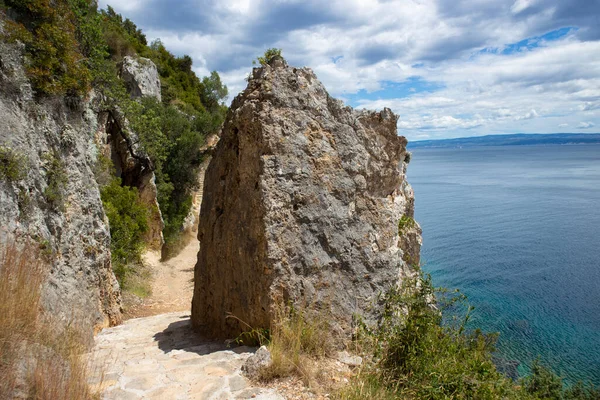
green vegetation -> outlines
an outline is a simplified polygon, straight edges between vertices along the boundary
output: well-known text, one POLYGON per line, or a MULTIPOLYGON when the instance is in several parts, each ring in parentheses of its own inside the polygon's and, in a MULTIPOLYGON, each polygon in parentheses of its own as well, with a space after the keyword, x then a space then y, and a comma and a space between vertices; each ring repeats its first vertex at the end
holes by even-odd
POLYGON ((149 58, 157 65, 162 87, 162 104, 148 97, 140 102, 130 100, 121 81, 116 79, 116 72, 111 74, 103 82, 112 99, 124 111, 133 132, 137 134, 142 145, 154 164, 160 209, 165 223, 164 233, 165 243, 163 254, 167 258, 177 252, 180 241, 182 224, 190 209, 192 201, 192 191, 197 188, 198 170, 202 160, 200 149, 207 135, 214 133, 219 129, 224 119, 227 108, 222 104, 228 93, 216 72, 200 80, 192 70, 192 61, 189 56, 177 57, 167 51, 163 44, 158 40, 147 46, 145 36, 129 19, 124 20, 109 7, 107 11, 101 11, 102 29, 111 59, 116 63, 125 55, 136 54, 149 58))
POLYGON ((59 154, 55 153, 46 153, 42 158, 46 172, 46 181, 47 185, 44 191, 45 200, 56 210, 64 210, 64 200, 65 192, 68 181, 68 177, 64 163, 60 158, 59 154))
POLYGON ((112 264, 116 276, 124 290, 133 289, 137 284, 140 273, 141 254, 144 247, 143 238, 148 229, 148 211, 139 199, 137 189, 121 185, 121 180, 115 177, 109 184, 101 189, 101 197, 105 211, 110 221, 112 264))
POLYGON ((76 19, 69 1, 35 0, 4 0, 5 6, 15 11, 18 18, 14 21, 7 21, 7 32, 10 40, 20 40, 24 45, 28 56, 26 68, 34 88, 42 93, 53 94, 70 94, 83 95, 88 92, 91 80, 91 74, 85 63, 85 56, 81 53, 79 44, 76 38, 76 19))
POLYGON ((398 223, 398 232, 400 236, 404 233, 405 229, 409 229, 415 226, 415 222, 414 219, 406 215, 403 215, 398 223))
POLYGON ((0 180, 3 180, 7 182, 15 182, 24 179, 27 174, 27 169, 28 161, 26 156, 8 147, 0 146, 0 180))
MULTIPOLYGON (((180 243, 182 224, 189 211, 201 161, 200 149, 206 136, 216 132, 223 122, 227 108, 223 103, 228 93, 217 72, 213 71, 208 77, 198 78, 192 69, 192 59, 188 56, 176 57, 158 40, 148 45, 145 35, 134 23, 118 14, 110 7, 99 11, 94 0, 5 0, 0 3, 0 16, 6 20, 6 38, 11 41, 18 40, 25 44, 26 70, 38 96, 61 95, 74 98, 85 96, 93 86, 101 96, 103 108, 108 111, 118 107, 129 121, 131 129, 138 137, 154 166, 160 207, 165 223, 165 256, 173 255, 180 243), (131 100, 123 83, 118 77, 118 64, 124 56, 137 56, 150 58, 157 65, 162 87, 162 104, 147 98, 140 102, 131 100)), ((58 168, 49 170, 49 184, 46 195, 48 201, 58 206, 62 201, 61 192, 62 176, 54 173, 58 168)), ((11 155, 2 149, 0 172, 7 179, 14 179, 16 171, 12 162, 3 159, 11 155)), ((50 163, 52 167, 59 167, 57 163, 50 163)))
POLYGON ((258 56, 256 60, 253 60, 253 65, 258 65, 256 64, 263 66, 267 65, 271 60, 273 58, 277 56, 282 57, 282 49, 278 48, 270 48, 266 50, 262 56, 258 56))
POLYGON ((584 399, 597 398, 599 392, 593 388, 587 388, 580 384, 575 388, 563 389, 562 380, 538 364, 534 365, 531 375, 518 385, 498 372, 492 361, 492 354, 497 336, 466 330, 472 308, 467 305, 465 297, 456 292, 437 291, 438 308, 433 308, 431 302, 436 293, 432 287, 430 277, 420 276, 417 280, 407 282, 399 290, 391 290, 384 298, 385 306, 382 321, 374 328, 361 323, 356 344, 358 351, 365 355, 364 359, 373 361, 366 364, 349 386, 343 389, 337 396, 341 399, 386 399, 396 398, 419 399, 584 399), (442 312, 450 307, 457 309, 462 304, 466 312, 465 317, 442 325, 442 312))

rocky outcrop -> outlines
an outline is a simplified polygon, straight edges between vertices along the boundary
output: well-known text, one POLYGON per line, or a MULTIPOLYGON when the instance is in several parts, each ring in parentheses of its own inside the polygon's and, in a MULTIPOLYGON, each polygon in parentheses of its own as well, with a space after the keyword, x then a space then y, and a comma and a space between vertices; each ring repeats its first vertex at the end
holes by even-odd
POLYGON ((124 185, 137 188, 140 200, 145 204, 149 212, 148 226, 149 228, 145 236, 144 241, 149 248, 155 250, 160 250, 164 243, 163 233, 164 223, 157 199, 158 191, 156 185, 153 165, 148 155, 141 149, 136 133, 131 130, 127 120, 117 108, 110 111, 104 111, 99 115, 100 125, 95 139, 105 156, 110 158, 115 168, 115 175, 121 178, 124 185))
MULTIPOLYGON (((137 134, 130 129, 128 121, 118 107, 108 111, 104 111, 99 115, 100 127, 96 134, 96 140, 105 156, 111 159, 115 168, 115 174, 122 179, 123 184, 129 186, 137 188, 140 200, 145 204, 149 212, 148 229, 144 239, 145 244, 151 249, 160 251, 164 243, 163 231, 164 223, 157 199, 158 191, 155 180, 154 168, 149 157, 140 146, 137 134)), ((126 56, 120 64, 119 75, 124 82, 132 98, 152 97, 161 102, 161 87, 156 65, 149 59, 126 56)))
POLYGON ((156 98, 160 103, 161 99, 161 85, 159 76, 156 65, 149 59, 140 57, 136 58, 127 55, 120 64, 120 69, 119 73, 121 78, 125 83, 128 90, 132 98, 149 97, 156 98))
POLYGON ((108 225, 93 172, 99 149, 94 144, 94 133, 98 128, 97 114, 93 106, 93 99, 83 103, 77 99, 48 97, 36 99, 23 69, 24 62, 21 47, 0 42, 0 143, 4 155, 19 173, 9 176, 0 176, 0 243, 5 244, 12 241, 37 243, 43 255, 51 265, 49 280, 43 290, 43 305, 51 313, 66 320, 76 320, 97 328, 120 323, 121 318, 119 287, 111 268, 110 237, 108 225))
POLYGON ((246 89, 233 101, 212 160, 206 172, 198 235, 201 245, 196 266, 192 318, 195 329, 211 337, 234 337, 249 327, 269 327, 276 305, 283 301, 290 301, 329 318, 332 334, 341 338, 350 338, 353 314, 360 314, 369 322, 378 316, 377 296, 413 272, 411 263, 417 263, 420 245, 420 229, 413 219, 413 193, 405 178, 406 139, 397 135, 397 117, 388 108, 380 112, 356 111, 331 97, 309 68, 291 68, 277 56, 270 64, 254 70, 246 89), (399 228, 399 222, 404 218, 414 222, 399 228))

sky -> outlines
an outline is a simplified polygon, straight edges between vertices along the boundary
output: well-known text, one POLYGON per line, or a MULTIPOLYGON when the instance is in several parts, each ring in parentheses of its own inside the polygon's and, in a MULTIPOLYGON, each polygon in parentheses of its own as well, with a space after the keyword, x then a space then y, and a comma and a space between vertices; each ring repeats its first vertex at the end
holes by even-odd
POLYGON ((271 47, 281 48, 289 65, 311 67, 331 94, 356 108, 379 109, 389 107, 400 116, 398 131, 410 140, 436 139, 510 133, 600 132, 600 0, 275 0, 99 0, 101 8, 109 4, 118 12, 134 21, 145 33, 150 41, 159 38, 171 52, 180 56, 188 53, 193 59, 195 72, 201 77, 216 69, 229 89, 229 102, 245 87, 245 79, 252 67, 252 60, 271 47))

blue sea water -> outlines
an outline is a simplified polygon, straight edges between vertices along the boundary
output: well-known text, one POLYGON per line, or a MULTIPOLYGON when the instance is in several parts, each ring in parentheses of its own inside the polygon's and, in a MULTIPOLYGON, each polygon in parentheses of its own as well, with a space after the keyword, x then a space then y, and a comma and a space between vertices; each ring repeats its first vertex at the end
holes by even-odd
POLYGON ((519 362, 518 372, 525 374, 532 360, 539 356, 542 361, 571 382, 581 379, 600 384, 600 145, 513 146, 442 149, 415 149, 408 171, 408 179, 415 190, 416 202, 415 218, 423 228, 422 262, 424 270, 432 275, 434 285, 461 289, 475 308, 471 327, 499 333, 498 356, 504 360, 519 362))

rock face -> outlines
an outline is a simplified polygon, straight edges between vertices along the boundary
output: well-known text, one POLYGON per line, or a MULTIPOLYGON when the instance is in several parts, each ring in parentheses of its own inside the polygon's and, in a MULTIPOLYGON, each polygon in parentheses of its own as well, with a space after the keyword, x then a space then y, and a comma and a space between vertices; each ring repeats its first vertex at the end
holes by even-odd
POLYGON ((160 103, 161 99, 161 85, 156 65, 150 59, 142 58, 136 58, 126 55, 120 65, 120 76, 125 83, 132 97, 132 98, 149 97, 155 97, 160 103))
POLYGON ((197 232, 204 189, 203 188, 206 170, 212 158, 212 154, 219 140, 217 135, 213 134, 207 138, 206 143, 200 150, 203 154, 204 158, 200 166, 198 174, 198 189, 192 192, 192 204, 190 212, 186 217, 183 224, 183 231, 193 237, 197 236, 197 232))
MULTIPOLYGON (((155 182, 155 177, 149 157, 139 148, 137 136, 129 129, 127 120, 114 109, 110 114, 105 115, 106 125, 104 136, 99 140, 107 144, 105 152, 110 153, 118 175, 126 185, 138 187, 140 200, 150 209, 149 228, 144 241, 151 249, 160 250, 164 243, 163 233, 164 223, 157 199, 157 188, 155 182)), ((161 102, 161 85, 156 65, 149 59, 126 56, 121 63, 119 73, 127 88, 132 98, 137 99, 144 97, 151 97, 161 102)))
POLYGON ((148 247, 154 250, 160 250, 164 243, 163 233, 164 223, 157 199, 158 190, 156 186, 152 163, 148 155, 140 148, 136 134, 129 127, 128 121, 117 110, 105 111, 99 114, 100 125, 96 135, 96 140, 105 156, 111 159, 115 168, 116 175, 122 179, 124 185, 138 188, 139 198, 149 209, 148 230, 145 236, 144 241, 148 247))
POLYGON ((0 143, 6 154, 10 154, 21 173, 12 177, 0 176, 0 243, 30 241, 38 244, 42 252, 52 265, 49 280, 43 291, 43 306, 52 313, 67 320, 85 321, 95 328, 117 324, 121 321, 120 300, 120 289, 111 269, 110 238, 108 222, 104 212, 93 170, 98 154, 93 135, 98 128, 97 114, 93 109, 92 102, 82 103, 64 98, 45 98, 35 99, 23 68, 22 47, 0 43, 0 143))
POLYGON ((266 66, 254 70, 246 89, 233 101, 212 160, 206 172, 198 235, 201 245, 195 272, 195 288, 192 306, 192 320, 196 330, 213 337, 234 337, 249 327, 269 327, 276 305, 282 301, 290 301, 329 318, 332 333, 341 338, 350 338, 353 314, 361 314, 370 322, 377 317, 376 296, 414 272, 410 265, 419 264, 420 229, 413 219, 413 191, 405 179, 406 138, 396 135, 397 116, 388 109, 379 112, 355 111, 330 96, 311 70, 291 68, 278 56, 266 66), (398 225, 403 217, 413 223, 398 225))

